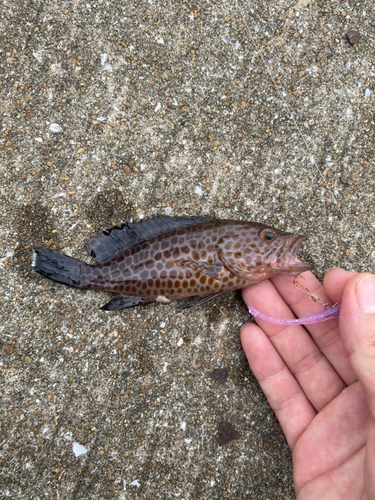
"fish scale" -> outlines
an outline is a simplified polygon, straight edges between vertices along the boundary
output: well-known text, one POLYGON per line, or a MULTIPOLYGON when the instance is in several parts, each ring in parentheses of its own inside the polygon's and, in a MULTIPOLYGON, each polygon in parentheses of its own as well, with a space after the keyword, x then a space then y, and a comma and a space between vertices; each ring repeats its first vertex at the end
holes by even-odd
MULTIPOLYGON (((162 235, 144 242, 113 260, 107 264, 83 268, 81 276, 81 287, 88 289, 93 288, 127 295, 142 296, 154 301, 159 297, 164 297, 171 301, 194 295, 203 295, 226 292, 246 285, 247 281, 237 277, 224 268, 220 262, 215 263, 221 267, 220 281, 198 269, 192 269, 189 264, 204 262, 212 266, 217 260, 215 246, 219 238, 228 233, 228 227, 223 227, 223 221, 213 221, 162 235)), ((229 234, 236 230, 234 226, 229 234)))
POLYGON ((198 295, 184 306, 198 305, 207 301, 219 294, 230 292, 258 282, 277 274, 298 274, 314 267, 294 260, 303 240, 302 236, 284 232, 266 225, 249 221, 220 220, 209 217, 175 217, 159 216, 139 222, 123 224, 104 231, 88 242, 87 250, 97 261, 97 265, 90 265, 76 259, 41 248, 35 250, 33 266, 36 271, 57 282, 82 289, 95 289, 120 294, 101 308, 107 310, 117 310, 153 302, 169 302, 198 295))

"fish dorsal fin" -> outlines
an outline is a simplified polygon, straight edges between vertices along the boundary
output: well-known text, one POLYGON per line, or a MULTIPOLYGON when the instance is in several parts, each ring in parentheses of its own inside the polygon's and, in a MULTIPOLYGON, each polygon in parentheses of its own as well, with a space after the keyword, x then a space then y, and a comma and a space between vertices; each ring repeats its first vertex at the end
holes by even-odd
POLYGON ((196 225, 213 220, 211 216, 195 217, 171 217, 162 215, 158 215, 154 217, 142 220, 138 222, 124 223, 110 228, 93 237, 86 245, 87 252, 100 264, 106 263, 117 257, 127 250, 144 241, 176 230, 196 225))

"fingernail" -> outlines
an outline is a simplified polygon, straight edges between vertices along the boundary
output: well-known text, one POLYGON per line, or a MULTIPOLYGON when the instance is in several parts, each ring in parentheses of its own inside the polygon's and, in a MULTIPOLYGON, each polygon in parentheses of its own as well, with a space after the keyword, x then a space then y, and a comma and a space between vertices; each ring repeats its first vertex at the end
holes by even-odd
POLYGON ((357 302, 361 310, 365 313, 371 314, 375 314, 375 275, 369 275, 362 278, 359 282, 356 287, 356 294, 357 302))

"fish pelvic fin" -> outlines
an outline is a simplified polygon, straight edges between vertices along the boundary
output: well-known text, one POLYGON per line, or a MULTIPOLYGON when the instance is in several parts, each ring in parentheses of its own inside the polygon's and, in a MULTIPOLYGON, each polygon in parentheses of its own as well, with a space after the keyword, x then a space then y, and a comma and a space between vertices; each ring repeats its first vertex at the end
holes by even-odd
POLYGON ((195 297, 189 300, 178 306, 178 309, 181 310, 197 306, 199 306, 211 300, 220 294, 218 293, 208 295, 195 297))
POLYGON ((101 310, 108 311, 117 311, 138 306, 148 304, 152 301, 150 301, 141 297, 131 296, 117 296, 112 299, 100 308, 101 310))
POLYGON ((81 280, 81 272, 83 267, 88 265, 77 259, 55 252, 42 248, 36 248, 33 252, 32 268, 40 274, 56 282, 69 286, 77 288, 83 288, 81 280))

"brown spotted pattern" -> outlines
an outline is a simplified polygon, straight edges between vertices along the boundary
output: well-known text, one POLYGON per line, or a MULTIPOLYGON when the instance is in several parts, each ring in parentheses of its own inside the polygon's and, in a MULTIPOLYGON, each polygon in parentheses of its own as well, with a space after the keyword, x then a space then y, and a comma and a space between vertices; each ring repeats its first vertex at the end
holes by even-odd
POLYGON ((140 297, 148 302, 166 299, 171 301, 196 295, 203 296, 218 293, 226 293, 263 280, 276 274, 285 273, 297 275, 313 266, 295 262, 295 256, 304 237, 281 231, 255 222, 223 220, 212 219, 206 222, 166 233, 140 243, 109 262, 93 266, 83 265, 81 269, 79 288, 104 290, 127 296, 140 297), (267 238, 275 237, 271 242, 267 238))

